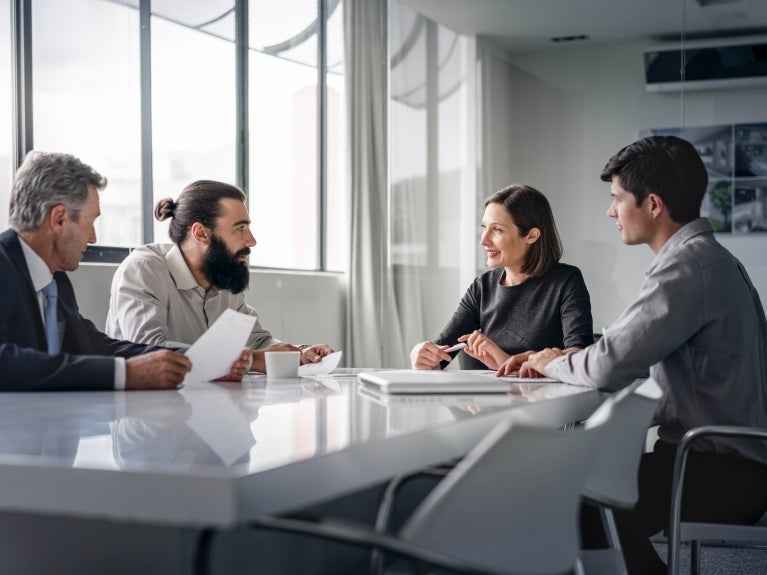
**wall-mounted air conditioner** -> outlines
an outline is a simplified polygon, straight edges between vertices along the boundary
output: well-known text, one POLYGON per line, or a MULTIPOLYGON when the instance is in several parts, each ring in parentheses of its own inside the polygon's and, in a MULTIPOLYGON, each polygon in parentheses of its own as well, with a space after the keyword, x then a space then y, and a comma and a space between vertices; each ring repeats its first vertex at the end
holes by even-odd
MULTIPOLYGON (((686 42, 684 53, 684 86, 686 90, 701 89, 737 88, 759 86, 767 86, 767 36, 722 39, 721 40, 686 42)), ((680 90, 681 74, 681 46, 677 44, 645 49, 644 58, 646 86, 647 91, 676 91, 680 90)))

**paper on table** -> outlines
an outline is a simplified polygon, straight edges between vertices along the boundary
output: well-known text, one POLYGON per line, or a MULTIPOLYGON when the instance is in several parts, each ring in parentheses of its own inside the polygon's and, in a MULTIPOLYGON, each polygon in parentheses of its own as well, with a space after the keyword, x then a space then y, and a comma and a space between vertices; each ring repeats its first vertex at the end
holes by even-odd
MULTIPOLYGON (((514 383, 531 383, 533 384, 538 383, 542 384, 557 383, 561 383, 561 381, 557 379, 549 377, 520 377, 511 375, 497 378, 514 383)), ((480 373, 482 375, 495 377, 496 371, 491 370, 480 373)))
POLYGON ((320 362, 312 364, 307 364, 299 366, 299 376, 309 376, 330 374, 338 365, 342 356, 342 351, 337 351, 322 358, 320 362))
POLYGON ((241 353, 253 328, 256 317, 237 312, 228 308, 197 340, 185 353, 192 363, 192 368, 185 378, 184 383, 188 384, 212 380, 227 375, 232 365, 241 353))

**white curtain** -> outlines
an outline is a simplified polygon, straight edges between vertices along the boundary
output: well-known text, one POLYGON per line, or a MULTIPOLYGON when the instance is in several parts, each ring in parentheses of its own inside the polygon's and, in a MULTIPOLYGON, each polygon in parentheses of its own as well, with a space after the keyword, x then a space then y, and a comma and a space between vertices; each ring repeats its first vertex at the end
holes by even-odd
POLYGON ((351 231, 347 321, 347 366, 400 368, 409 366, 408 350, 418 342, 435 337, 450 317, 473 276, 477 238, 475 142, 471 128, 476 111, 473 99, 475 74, 473 43, 392 0, 345 0, 345 48, 348 140, 351 231))
POLYGON ((386 0, 344 0, 345 68, 347 101, 348 159, 347 165, 350 200, 351 242, 348 282, 345 354, 347 365, 358 367, 400 367, 404 351, 393 296, 391 269, 389 258, 389 223, 387 105, 388 101, 387 22, 386 0))

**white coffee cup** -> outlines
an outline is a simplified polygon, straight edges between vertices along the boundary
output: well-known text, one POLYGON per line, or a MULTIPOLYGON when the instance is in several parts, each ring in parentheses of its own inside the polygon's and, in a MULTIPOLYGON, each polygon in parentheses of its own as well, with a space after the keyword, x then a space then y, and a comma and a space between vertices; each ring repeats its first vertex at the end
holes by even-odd
POLYGON ((297 378, 301 353, 298 351, 267 351, 265 354, 266 374, 268 379, 288 379, 297 378))

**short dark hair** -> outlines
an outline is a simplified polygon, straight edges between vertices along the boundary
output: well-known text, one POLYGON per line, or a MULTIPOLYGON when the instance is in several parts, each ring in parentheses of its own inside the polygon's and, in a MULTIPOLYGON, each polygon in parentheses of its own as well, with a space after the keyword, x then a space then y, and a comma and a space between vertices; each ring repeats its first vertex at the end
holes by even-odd
POLYGON ((215 228, 217 219, 221 216, 220 200, 224 198, 234 199, 246 203, 246 195, 242 190, 235 186, 221 182, 208 180, 198 180, 185 187, 175 202, 170 198, 161 199, 155 206, 154 211, 155 218, 160 221, 172 218, 169 227, 169 236, 177 246, 184 241, 190 229, 195 222, 199 222, 204 226, 211 229, 215 228))
POLYGON ((16 172, 12 188, 9 210, 9 224, 17 231, 31 231, 41 227, 46 216, 54 206, 63 204, 69 211, 73 221, 78 222, 80 214, 88 199, 88 185, 102 191, 108 181, 92 168, 70 154, 45 152, 33 150, 27 153, 23 162, 16 172))
POLYGON ((491 195, 484 203, 485 208, 490 204, 499 204, 505 208, 519 230, 520 237, 526 236, 532 228, 539 228, 541 237, 531 245, 521 272, 534 276, 543 275, 562 258, 562 246, 549 202, 543 194, 536 189, 526 185, 513 184, 491 195))
POLYGON ((600 175, 603 181, 610 181, 616 175, 622 188, 634 195, 637 206, 641 205, 646 197, 651 193, 658 195, 664 202, 673 221, 684 224, 700 217, 700 207, 708 185, 708 174, 702 160, 693 145, 686 140, 673 136, 651 136, 639 140, 623 148, 608 161, 600 175))

